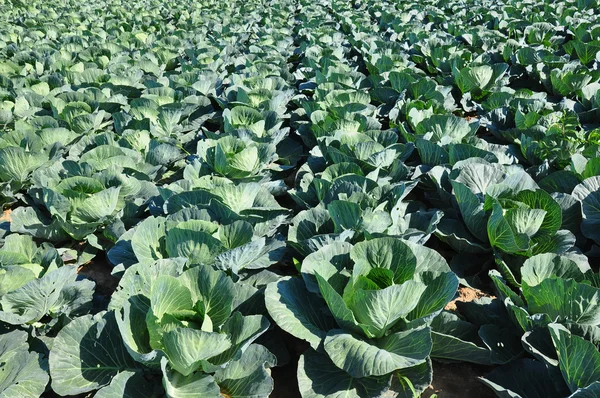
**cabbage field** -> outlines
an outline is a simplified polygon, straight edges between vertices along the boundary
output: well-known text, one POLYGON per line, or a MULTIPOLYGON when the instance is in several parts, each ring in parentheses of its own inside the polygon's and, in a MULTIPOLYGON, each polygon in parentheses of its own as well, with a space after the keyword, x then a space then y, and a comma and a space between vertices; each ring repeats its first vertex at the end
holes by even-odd
POLYGON ((200 0, 0 0, 0 359, 0 398, 58 397, 135 398, 285 398, 463 397, 539 398, 600 398, 600 5, 597 0, 200 0), (476 371, 453 374, 463 393, 453 393, 435 383, 444 375, 437 370, 467 367, 476 371))

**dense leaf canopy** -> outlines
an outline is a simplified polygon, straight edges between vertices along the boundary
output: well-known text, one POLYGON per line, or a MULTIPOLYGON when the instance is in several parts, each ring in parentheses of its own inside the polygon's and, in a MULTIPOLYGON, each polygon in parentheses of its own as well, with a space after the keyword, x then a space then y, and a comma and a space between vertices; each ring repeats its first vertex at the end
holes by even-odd
POLYGON ((45 396, 266 398, 282 385, 306 398, 416 397, 432 384, 434 361, 460 361, 486 366, 481 382, 500 397, 600 397, 600 121, 600 6, 597 1, 353 0, 152 0, 42 1, 0 0, 0 297, 0 398, 45 396), (458 289, 479 289, 483 293, 475 301, 456 301, 458 289), (297 378, 276 378, 283 366, 296 370, 297 378))

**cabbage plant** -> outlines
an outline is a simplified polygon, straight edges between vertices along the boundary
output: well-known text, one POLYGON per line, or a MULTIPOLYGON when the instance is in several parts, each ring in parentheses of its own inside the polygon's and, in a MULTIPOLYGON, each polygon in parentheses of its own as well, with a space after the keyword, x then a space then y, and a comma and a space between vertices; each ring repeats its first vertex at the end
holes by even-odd
POLYGON ((430 249, 397 238, 377 238, 352 245, 346 242, 334 242, 324 246, 305 258, 301 266, 302 279, 288 278, 268 285, 265 295, 267 310, 279 326, 289 333, 308 342, 312 348, 301 359, 298 377, 303 396, 325 396, 342 393, 365 397, 391 390, 408 391, 408 384, 397 385, 396 379, 408 378, 413 385, 422 391, 429 383, 432 342, 430 324, 454 296, 459 282, 442 257, 430 249), (329 377, 322 377, 325 371, 329 377))

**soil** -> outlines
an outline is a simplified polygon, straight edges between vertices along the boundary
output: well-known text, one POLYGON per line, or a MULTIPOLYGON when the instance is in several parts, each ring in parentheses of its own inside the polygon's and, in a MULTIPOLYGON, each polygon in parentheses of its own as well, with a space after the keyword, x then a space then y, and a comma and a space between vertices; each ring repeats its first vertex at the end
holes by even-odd
POLYGON ((460 287, 458 290, 459 297, 452 301, 446 305, 445 310, 453 311, 457 310, 456 302, 470 302, 478 298, 487 297, 494 298, 494 297, 480 290, 467 287, 460 287))
POLYGON ((438 398, 491 398, 495 397, 491 390, 483 385, 477 378, 486 374, 492 369, 491 367, 466 363, 443 363, 433 360, 433 383, 422 395, 423 398, 428 398, 436 394, 438 398))
POLYGON ((289 362, 282 366, 276 367, 271 369, 271 373, 274 380, 274 389, 269 398, 301 398, 297 380, 297 369, 299 358, 304 352, 310 348, 307 342, 300 340, 281 330, 280 334, 281 338, 280 343, 284 343, 290 356, 289 362))
POLYGON ((8 209, 4 211, 3 212, 2 216, 0 216, 0 224, 5 222, 9 223, 12 221, 11 217, 12 209, 8 209))
POLYGON ((297 381, 297 361, 291 361, 289 364, 271 369, 271 374, 274 380, 274 389, 269 398, 301 398, 297 381))
POLYGON ((94 260, 81 266, 78 270, 78 274, 82 275, 90 279, 96 283, 96 292, 101 295, 109 298, 116 289, 118 285, 119 279, 115 277, 111 274, 112 266, 108 264, 108 262, 97 259, 94 260))

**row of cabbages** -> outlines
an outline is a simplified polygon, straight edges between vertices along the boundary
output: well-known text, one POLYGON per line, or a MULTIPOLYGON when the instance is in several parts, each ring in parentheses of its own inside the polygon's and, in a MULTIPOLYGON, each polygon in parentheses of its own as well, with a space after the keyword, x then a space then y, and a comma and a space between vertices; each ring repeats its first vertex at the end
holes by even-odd
POLYGON ((264 270, 282 259, 286 246, 282 228, 292 213, 274 199, 286 192, 282 179, 302 156, 302 145, 289 138, 289 128, 284 127, 288 103, 296 92, 286 61, 293 52, 294 2, 273 2, 266 12, 262 2, 125 2, 109 0, 94 3, 68 2, 62 4, 0 5, 5 24, 1 34, 1 99, 0 174, 3 206, 12 208, 9 225, 2 234, 0 300, 3 329, 1 396, 37 397, 47 390, 64 396, 96 391, 95 397, 212 396, 269 396, 274 386, 268 369, 279 363, 275 355, 255 341, 272 327, 265 310, 261 291, 277 274, 264 270), (89 261, 106 267, 111 263, 120 282, 112 294, 109 274, 99 286, 77 274, 80 265, 84 275, 89 261))
MULTIPOLYGON (((0 230, 0 396, 37 397, 49 391, 65 396, 92 392, 97 397, 268 397, 275 388, 270 369, 297 361, 297 384, 302 397, 416 397, 433 382, 432 358, 495 366, 482 381, 501 397, 584 397, 600 395, 600 284, 596 264, 600 239, 600 19, 597 2, 461 2, 254 0, 220 2, 103 0, 92 3, 0 2, 0 203, 6 210, 0 230), (460 285, 485 290, 485 297, 449 306, 460 285), (89 273, 112 265, 112 276, 89 273)), ((288 390, 295 380, 275 379, 288 390)))

